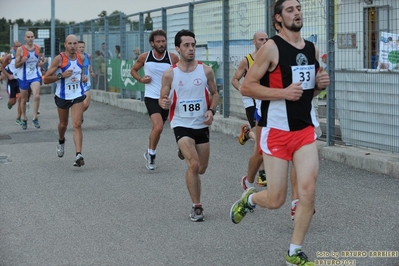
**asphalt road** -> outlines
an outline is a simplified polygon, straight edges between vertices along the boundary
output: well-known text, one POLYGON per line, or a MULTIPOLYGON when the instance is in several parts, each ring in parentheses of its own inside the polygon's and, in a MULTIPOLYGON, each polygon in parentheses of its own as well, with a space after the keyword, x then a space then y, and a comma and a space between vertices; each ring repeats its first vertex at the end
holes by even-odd
MULTIPOLYGON (((258 208, 238 225, 233 224, 229 217, 230 206, 241 196, 240 178, 245 174, 248 159, 252 151, 252 142, 241 147, 236 138, 216 132, 211 132, 211 154, 209 168, 202 178, 202 200, 206 220, 201 223, 190 222, 189 216, 191 204, 184 180, 186 164, 177 157, 177 149, 172 130, 167 122, 157 150, 156 171, 146 170, 143 154, 147 146, 151 125, 147 115, 95 102, 85 114, 83 152, 86 165, 80 168, 73 167, 74 149, 71 127, 67 131, 65 157, 58 158, 56 152, 58 119, 52 95, 42 95, 39 119, 42 128, 36 130, 30 122, 26 131, 15 125, 16 109, 7 110, 6 98, 0 101, 1 118, 0 123, 0 266, 43 265, 258 265, 274 266, 285 265, 284 257, 289 245, 293 224, 290 218, 290 192, 284 206, 277 211, 258 208)), ((333 256, 338 253, 340 262, 359 265, 399 266, 399 194, 397 178, 369 172, 326 160, 320 159, 320 173, 317 186, 316 212, 304 244, 304 252, 312 259, 334 260, 333 256), (368 251, 395 251, 389 254, 372 253, 368 251), (383 255, 394 255, 384 259, 383 255)), ((28 117, 32 120, 32 106, 28 117)))

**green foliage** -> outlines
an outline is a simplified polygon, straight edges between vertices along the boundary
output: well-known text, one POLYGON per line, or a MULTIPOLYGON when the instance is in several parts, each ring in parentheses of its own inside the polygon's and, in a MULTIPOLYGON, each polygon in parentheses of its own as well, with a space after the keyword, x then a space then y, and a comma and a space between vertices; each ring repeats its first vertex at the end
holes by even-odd
POLYGON ((119 28, 120 22, 120 14, 121 12, 119 11, 115 11, 113 12, 108 16, 110 16, 109 19, 109 26, 118 26, 119 28))
POLYGON ((0 47, 0 51, 7 52, 9 52, 11 48, 12 47, 8 44, 1 44, 0 47))
POLYGON ((139 21, 134 21, 130 23, 132 24, 132 29, 135 31, 139 31, 139 21))
POLYGON ((4 17, 0 19, 0 52, 9 52, 10 50, 10 26, 9 21, 7 21, 4 17))
POLYGON ((98 16, 98 17, 103 18, 107 16, 107 12, 103 10, 98 16))
POLYGON ((144 24, 145 30, 152 31, 153 29, 153 21, 151 17, 150 13, 147 13, 147 15, 145 19, 144 24))

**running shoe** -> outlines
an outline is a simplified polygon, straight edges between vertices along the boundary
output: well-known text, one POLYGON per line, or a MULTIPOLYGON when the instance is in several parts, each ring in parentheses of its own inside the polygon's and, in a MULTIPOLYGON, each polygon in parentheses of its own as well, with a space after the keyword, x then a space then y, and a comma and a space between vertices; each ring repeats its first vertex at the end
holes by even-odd
POLYGON ((246 215, 248 211, 253 212, 255 207, 255 206, 251 207, 248 201, 248 197, 252 194, 256 192, 254 188, 250 188, 244 192, 241 198, 232 205, 230 212, 230 217, 233 223, 237 224, 241 222, 242 220, 246 215))
POLYGON ((156 155, 150 155, 147 150, 144 154, 144 158, 146 159, 146 168, 149 170, 154 170, 156 168, 155 165, 155 159, 156 155))
POLYGON ((82 154, 78 154, 76 157, 76 159, 74 163, 74 166, 79 167, 83 166, 84 164, 85 166, 85 162, 83 157, 82 154))
POLYGON ((7 105, 8 109, 12 109, 13 105, 11 105, 8 101, 7 105))
POLYGON ((257 185, 261 187, 266 187, 267 185, 266 174, 264 173, 262 174, 257 176, 257 185))
POLYGON ((65 143, 62 144, 58 143, 57 146, 57 153, 58 157, 63 157, 64 153, 64 151, 65 143))
POLYGON ((19 118, 16 119, 16 124, 19 125, 23 126, 22 125, 22 123, 23 123, 21 119, 19 118))
POLYGON ((247 181, 247 176, 243 176, 241 179, 241 185, 245 192, 248 188, 247 185, 245 183, 246 179, 247 181))
POLYGON ((39 127, 40 129, 40 125, 37 118, 32 120, 32 125, 33 123, 34 127, 38 129, 39 127))
POLYGON ((309 261, 306 255, 300 250, 302 249, 296 249, 295 252, 296 254, 289 256, 289 252, 287 252, 286 259, 286 265, 289 266, 294 266, 298 265, 303 266, 313 266, 315 265, 314 262, 309 261))
POLYGON ((27 120, 22 120, 22 124, 21 125, 23 130, 26 130, 27 128, 27 120))
POLYGON ((182 160, 186 159, 185 158, 180 149, 178 151, 178 157, 182 160))
POLYGON ((250 139, 249 136, 250 128, 247 124, 243 124, 241 127, 241 132, 238 138, 238 140, 241 145, 245 145, 246 142, 250 139))
MULTIPOLYGON (((296 211, 297 205, 299 201, 300 200, 296 200, 294 204, 294 207, 291 207, 291 218, 293 222, 294 220, 294 219, 296 211)), ((313 215, 314 215, 316 211, 315 212, 315 208, 314 211, 313 215)))
POLYGON ((198 222, 204 221, 204 218, 202 205, 195 205, 194 207, 193 205, 191 212, 189 216, 191 220, 191 221, 198 222))
MULTIPOLYGON (((244 191, 248 189, 249 188, 254 188, 253 184, 248 186, 247 185, 245 181, 247 180, 247 176, 243 176, 241 179, 241 185, 244 190, 244 191)), ((249 184, 251 184, 250 182, 249 184)))

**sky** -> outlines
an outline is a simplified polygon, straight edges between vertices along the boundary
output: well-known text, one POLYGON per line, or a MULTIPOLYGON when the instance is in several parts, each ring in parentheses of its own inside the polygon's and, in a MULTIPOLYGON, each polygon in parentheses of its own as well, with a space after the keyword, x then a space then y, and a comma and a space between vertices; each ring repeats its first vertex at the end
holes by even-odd
MULTIPOLYGON (((109 14, 116 10, 120 11, 128 15, 149 10, 192 2, 192 0, 54 0, 55 4, 55 18, 61 21, 70 22, 70 21, 81 22, 97 18, 100 13, 104 10, 109 14), (163 5, 158 5, 160 1, 163 5)), ((13 21, 17 19, 23 18, 25 21, 29 19, 33 21, 51 19, 51 0, 18 0, 16 5, 12 0, 0 0, 0 18, 13 21)))

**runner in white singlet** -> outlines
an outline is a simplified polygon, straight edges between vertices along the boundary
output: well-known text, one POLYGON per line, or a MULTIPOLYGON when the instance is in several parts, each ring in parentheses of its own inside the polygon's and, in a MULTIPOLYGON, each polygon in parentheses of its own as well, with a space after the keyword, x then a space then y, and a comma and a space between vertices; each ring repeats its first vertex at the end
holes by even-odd
POLYGON ((186 173, 186 183, 192 202, 190 217, 191 221, 204 221, 203 209, 201 202, 201 184, 200 175, 204 174, 208 165, 210 151, 209 134, 209 127, 212 123, 218 101, 218 96, 214 74, 212 68, 203 64, 195 59, 195 52, 196 42, 194 33, 187 30, 180 30, 175 37, 175 46, 177 51, 180 55, 180 61, 164 73, 162 80, 161 98, 159 100, 159 104, 163 109, 170 110, 170 124, 174 131, 176 141, 184 157, 188 167, 186 173))
POLYGON ((58 127, 59 141, 57 145, 57 153, 58 157, 64 157, 65 141, 65 133, 67 129, 69 115, 69 111, 71 108, 71 114, 73 130, 73 138, 75 146, 76 157, 73 166, 80 167, 86 164, 85 163, 82 153, 83 134, 81 124, 84 110, 84 106, 83 102, 86 97, 83 84, 87 82, 88 78, 83 73, 83 63, 78 51, 78 38, 74 35, 70 35, 66 37, 64 44, 66 51, 58 55, 52 60, 51 65, 45 74, 43 80, 45 84, 56 83, 55 102, 58 111, 59 121, 58 127))
POLYGON ((164 124, 168 116, 168 111, 161 108, 158 102, 161 86, 161 81, 163 73, 179 60, 178 56, 166 50, 167 41, 166 32, 163 30, 159 29, 152 32, 149 37, 149 41, 153 49, 140 55, 132 67, 131 74, 138 82, 145 84, 145 96, 144 101, 148 111, 152 124, 152 129, 149 138, 148 147, 144 154, 144 157, 146 161, 146 168, 153 171, 155 168, 156 149, 162 132, 164 124), (144 76, 139 75, 139 70, 144 67, 144 76))
POLYGON ((40 128, 40 125, 37 116, 40 103, 40 85, 42 81, 41 67, 44 63, 39 60, 40 54, 40 47, 34 43, 35 37, 32 31, 27 31, 25 34, 25 40, 26 44, 18 48, 15 55, 16 59, 15 63, 15 67, 20 69, 18 73, 18 81, 20 89, 21 104, 21 108, 22 130, 27 130, 26 103, 28 100, 29 90, 31 88, 34 99, 33 117, 32 122, 35 128, 40 128))

